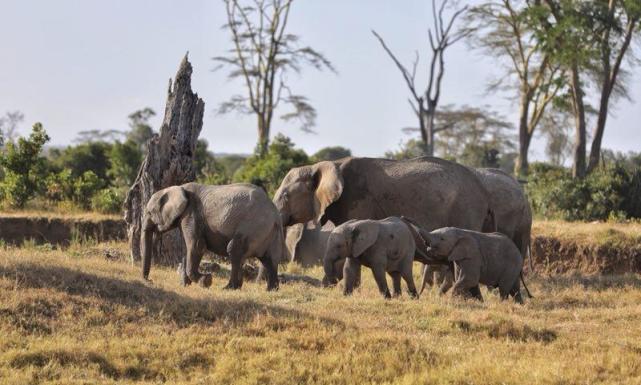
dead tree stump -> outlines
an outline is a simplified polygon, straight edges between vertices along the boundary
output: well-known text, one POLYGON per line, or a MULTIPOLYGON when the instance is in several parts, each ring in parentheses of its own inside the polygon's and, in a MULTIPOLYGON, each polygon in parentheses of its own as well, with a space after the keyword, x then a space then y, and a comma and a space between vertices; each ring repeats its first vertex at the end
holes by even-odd
MULTIPOLYGON (((137 261, 141 259, 140 241, 142 216, 146 205, 153 193, 167 187, 194 181, 196 174, 193 161, 198 137, 202 128, 204 103, 191 89, 192 67, 186 54, 181 63, 173 83, 170 78, 165 113, 159 136, 156 133, 148 143, 146 156, 138 172, 137 178, 127 194, 124 205, 125 212, 124 216, 127 226, 132 261, 137 261)), ((158 236, 154 235, 154 262, 167 265, 178 264, 185 252, 185 246, 179 228, 158 236)))

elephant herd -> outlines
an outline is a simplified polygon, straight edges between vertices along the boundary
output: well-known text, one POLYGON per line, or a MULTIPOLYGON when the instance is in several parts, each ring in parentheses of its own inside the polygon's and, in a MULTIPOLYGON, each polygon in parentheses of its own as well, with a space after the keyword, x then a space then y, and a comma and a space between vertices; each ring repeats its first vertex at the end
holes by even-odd
POLYGON ((400 295, 401 280, 405 281, 411 296, 419 297, 412 276, 413 261, 424 263, 422 290, 438 272, 444 277, 441 292, 445 292, 453 285, 453 295, 482 299, 478 284, 498 289, 502 299, 510 296, 521 303, 520 282, 523 260, 529 249, 532 220, 529 204, 518 181, 500 170, 471 168, 439 158, 425 157, 399 161, 386 159, 350 157, 291 169, 284 178, 272 201, 261 188, 248 184, 209 186, 190 183, 161 190, 152 195, 144 212, 141 242, 144 279, 148 278, 151 263, 153 234, 179 227, 185 240, 186 250, 181 267, 181 278, 184 286, 193 282, 205 287, 211 286, 211 275, 199 273, 199 264, 205 251, 228 257, 231 263, 231 274, 226 289, 239 289, 243 283, 242 265, 250 256, 260 260, 261 277, 266 278, 268 290, 278 289, 278 264, 285 261, 297 262, 306 266, 322 264, 325 272, 323 284, 329 287, 344 279, 344 293, 349 295, 360 282, 361 264, 371 269, 381 294, 387 298, 391 297, 387 284, 386 273, 393 278, 393 295, 400 295))

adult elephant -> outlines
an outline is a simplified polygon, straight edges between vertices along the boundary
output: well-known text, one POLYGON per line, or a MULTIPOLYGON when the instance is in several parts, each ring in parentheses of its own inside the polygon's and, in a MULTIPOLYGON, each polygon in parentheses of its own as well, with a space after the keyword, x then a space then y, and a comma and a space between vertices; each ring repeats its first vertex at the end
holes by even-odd
POLYGON ((305 224, 297 224, 287 228, 286 237, 286 244, 289 257, 289 261, 298 263, 305 267, 309 267, 322 264, 322 259, 329 236, 335 226, 331 221, 327 221, 323 226, 312 221, 305 224))
MULTIPOLYGON (((390 216, 409 216, 427 231, 446 226, 452 226, 479 231, 494 231, 496 227, 488 193, 474 173, 464 166, 438 158, 421 157, 402 161, 372 158, 346 158, 334 161, 327 161, 291 169, 283 180, 274 197, 274 202, 280 213, 283 225, 292 225, 312 220, 324 222, 330 220, 337 226, 351 219, 383 219, 390 216)), ((423 262, 428 262, 418 251, 414 259, 423 262)))

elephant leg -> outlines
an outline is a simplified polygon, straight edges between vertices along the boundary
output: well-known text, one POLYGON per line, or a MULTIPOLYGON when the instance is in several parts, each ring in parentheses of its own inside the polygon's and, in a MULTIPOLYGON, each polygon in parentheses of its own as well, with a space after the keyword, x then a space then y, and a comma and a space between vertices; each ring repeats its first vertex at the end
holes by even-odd
POLYGON ((394 272, 390 273, 391 278, 392 276, 393 286, 393 296, 396 297, 401 296, 402 292, 401 287, 401 273, 397 271, 398 272, 394 272))
POLYGON ((246 247, 246 243, 244 239, 235 235, 234 237, 230 242, 227 247, 228 254, 231 262, 231 270, 229 282, 224 288, 225 290, 233 290, 242 288, 243 278, 242 265, 245 259, 246 247))
POLYGON ((379 289, 379 291, 386 299, 390 299, 391 295, 388 288, 384 266, 380 265, 373 265, 372 268, 373 275, 379 289))
POLYGON ((476 267, 474 262, 470 260, 457 261, 455 265, 456 275, 456 281, 453 286, 452 291, 452 296, 460 296, 464 298, 475 298, 482 301, 482 297, 478 285, 479 285, 480 271, 476 267))
POLYGON ((360 272, 360 263, 357 259, 353 258, 346 258, 343 269, 344 285, 344 295, 350 295, 355 287, 357 276, 357 272, 360 272))
POLYGON ((410 261, 404 268, 401 273, 403 279, 406 283, 410 297, 415 298, 419 297, 415 284, 413 277, 412 270, 413 259, 410 259, 410 261))
POLYGON ((196 225, 194 218, 190 216, 184 218, 181 223, 181 231, 185 242, 186 250, 186 255, 183 259, 185 267, 182 274, 183 275, 182 280, 183 284, 188 281, 195 282, 206 288, 211 286, 212 282, 212 278, 211 274, 202 274, 199 272, 199 268, 204 251, 200 244, 199 239, 195 230, 196 225))
POLYGON ((191 285, 192 282, 187 273, 186 265, 187 263, 187 255, 185 254, 182 259, 181 264, 179 271, 180 276, 181 280, 181 284, 182 286, 186 286, 191 285))
POLYGON ((439 289, 440 294, 443 295, 447 293, 449 289, 453 286, 455 279, 456 272, 456 268, 451 266, 448 267, 443 269, 442 268, 443 274, 442 273, 443 280, 439 289))
POLYGON ((355 276, 354 287, 356 288, 360 287, 361 283, 361 270, 360 263, 358 268, 355 272, 355 276))
MULTIPOLYGON (((267 291, 273 291, 278 289, 279 285, 277 270, 277 266, 269 255, 266 255, 259 259, 261 263, 261 267, 260 271, 262 271, 264 276, 267 280, 267 291)), ((261 273, 259 271, 259 278, 261 277, 261 273)))

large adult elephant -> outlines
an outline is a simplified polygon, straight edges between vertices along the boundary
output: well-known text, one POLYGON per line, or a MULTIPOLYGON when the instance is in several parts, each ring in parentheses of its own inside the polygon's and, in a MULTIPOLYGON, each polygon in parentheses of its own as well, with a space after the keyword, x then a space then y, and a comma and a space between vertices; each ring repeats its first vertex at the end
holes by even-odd
MULTIPOLYGON (((383 219, 390 216, 403 216, 410 217, 423 228, 429 231, 446 226, 452 226, 479 231, 494 231, 496 226, 488 192, 473 172, 464 166, 438 158, 422 157, 403 161, 371 158, 346 158, 334 161, 327 161, 291 169, 283 180, 274 197, 274 203, 280 212, 283 225, 291 225, 312 220, 324 222, 330 220, 337 226, 351 219, 383 219)), ((427 262, 418 252, 415 260, 427 262)))
POLYGON ((289 256, 288 260, 300 264, 304 267, 309 267, 322 264, 322 259, 328 239, 335 226, 331 221, 327 221, 323 226, 312 221, 305 224, 298 224, 288 227, 285 240, 289 256))

